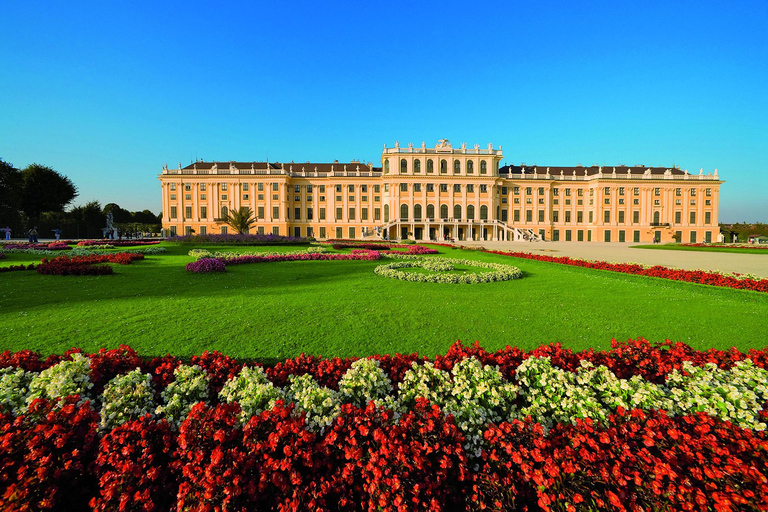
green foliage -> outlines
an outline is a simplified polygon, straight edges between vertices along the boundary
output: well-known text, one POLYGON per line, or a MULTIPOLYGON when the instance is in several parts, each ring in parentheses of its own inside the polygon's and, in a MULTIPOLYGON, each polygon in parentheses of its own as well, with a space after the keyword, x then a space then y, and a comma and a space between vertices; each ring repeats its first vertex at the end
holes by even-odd
POLYGON ((35 399, 40 398, 52 399, 61 398, 71 395, 80 395, 82 401, 87 400, 89 391, 93 386, 90 377, 90 359, 79 353, 74 353, 71 360, 65 360, 35 375, 31 380, 29 386, 29 393, 27 397, 27 404, 31 404, 35 399))
POLYGON ((54 211, 62 211, 78 194, 77 189, 70 179, 49 167, 36 164, 31 164, 21 171, 23 181, 22 188, 22 210, 32 219, 38 219, 43 212, 54 211))
POLYGON ((229 210, 226 220, 226 223, 234 229, 239 234, 244 234, 249 232, 251 227, 256 223, 256 219, 251 208, 243 206, 236 210, 229 210))
POLYGON ((29 392, 29 383, 35 375, 20 368, 7 367, 0 370, 0 413, 11 413, 14 415, 20 415, 26 408, 26 402, 29 392))
POLYGON ((339 382, 339 393, 343 402, 353 404, 360 408, 365 408, 370 401, 374 401, 378 405, 385 405, 384 399, 392 394, 393 389, 390 379, 380 367, 379 360, 365 358, 355 361, 342 377, 339 382))
POLYGON ((163 415, 170 424, 178 428, 187 416, 194 405, 199 402, 208 402, 209 394, 209 387, 208 378, 204 370, 199 366, 181 365, 174 370, 175 379, 162 393, 163 405, 158 406, 156 410, 157 415, 163 415))
POLYGON ((328 388, 320 385, 308 373, 300 376, 290 374, 289 379, 290 384, 285 391, 287 400, 295 405, 297 413, 305 413, 306 424, 308 429, 321 433, 330 425, 341 410, 341 401, 339 393, 328 388))
POLYGON ((23 179, 20 171, 11 164, 0 159, 0 228, 11 227, 16 233, 22 230, 20 212, 22 209, 22 191, 23 179))
POLYGON ((147 414, 152 414, 156 408, 154 397, 154 392, 151 382, 152 378, 151 374, 142 374, 140 368, 114 378, 105 386, 101 399, 102 405, 100 414, 101 418, 100 425, 102 429, 111 429, 130 421, 135 420, 147 414))
POLYGON ((258 415, 265 410, 271 409, 275 404, 277 400, 284 398, 283 390, 274 386, 261 367, 250 367, 244 366, 239 374, 226 382, 219 394, 220 401, 227 403, 238 402, 241 408, 240 418, 243 425, 253 416, 258 415))

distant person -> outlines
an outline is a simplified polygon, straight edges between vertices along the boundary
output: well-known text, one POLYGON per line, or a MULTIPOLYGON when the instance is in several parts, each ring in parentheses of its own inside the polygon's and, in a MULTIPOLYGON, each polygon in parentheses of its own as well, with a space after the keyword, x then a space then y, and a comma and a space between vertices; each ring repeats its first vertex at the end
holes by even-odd
POLYGON ((34 226, 29 232, 29 242, 32 243, 38 243, 38 235, 37 226, 34 226))
POLYGON ((62 233, 61 229, 57 229, 59 228, 52 230, 54 232, 55 238, 58 242, 60 239, 61 233, 62 233))
POLYGON ((10 240, 11 238, 11 229, 10 227, 6 227, 5 229, 4 227, 5 235, 5 240, 10 240))

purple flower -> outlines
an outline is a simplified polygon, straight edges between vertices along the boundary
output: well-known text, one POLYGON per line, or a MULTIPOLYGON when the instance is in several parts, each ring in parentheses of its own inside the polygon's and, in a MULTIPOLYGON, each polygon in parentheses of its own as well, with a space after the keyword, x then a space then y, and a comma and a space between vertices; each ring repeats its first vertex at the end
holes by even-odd
POLYGON ((186 265, 186 270, 192 272, 199 273, 226 272, 225 264, 222 260, 214 258, 202 258, 196 261, 192 262, 186 265))

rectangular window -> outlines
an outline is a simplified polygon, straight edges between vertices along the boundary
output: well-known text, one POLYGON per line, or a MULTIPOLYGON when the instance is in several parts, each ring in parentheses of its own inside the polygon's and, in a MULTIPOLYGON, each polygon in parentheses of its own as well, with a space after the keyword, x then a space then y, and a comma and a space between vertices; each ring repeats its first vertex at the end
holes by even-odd
POLYGON ((519 195, 520 191, 520 187, 519 186, 515 186, 514 188, 513 186, 513 194, 515 195, 519 195))
POLYGON ((691 231, 690 234, 690 243, 696 243, 697 236, 695 231, 691 231))
POLYGON ((480 187, 480 192, 483 193, 487 193, 487 185, 485 184, 481 184, 480 187))
POLYGON ((508 220, 508 210, 506 209, 502 209, 501 212, 501 219, 504 223, 505 222, 508 220))
POLYGON ((584 231, 582 230, 577 230, 577 241, 584 241, 584 231))
POLYGON ((249 191, 249 184, 247 183, 243 183, 242 186, 242 191, 246 192, 249 191))
POLYGON ((319 230, 319 235, 321 239, 327 238, 326 237, 326 228, 324 227, 320 227, 319 230))
POLYGON ((408 184, 406 183, 400 183, 400 191, 403 192, 407 192, 408 190, 408 184))
POLYGON ((192 217, 192 207, 190 206, 186 206, 185 209, 185 219, 191 219, 192 217))
POLYGON ((280 214, 278 206, 274 206, 272 209, 272 219, 279 219, 280 214))
POLYGON ((553 188, 552 191, 553 192, 553 196, 559 196, 559 189, 557 188, 553 188))
POLYGON ((301 208, 295 208, 294 211, 294 220, 300 220, 301 216, 301 208))
POLYGON ((207 207, 205 206, 201 206, 200 209, 200 217, 204 219, 207 218, 207 207))
POLYGON ((336 227, 335 232, 336 232, 335 237, 338 239, 342 239, 343 237, 343 228, 341 227, 336 227))
POLYGON ((594 218, 593 213, 594 213, 593 211, 589 211, 589 217, 588 215, 589 220, 588 221, 590 224, 594 222, 594 218))
POLYGON ((349 184, 348 187, 348 192, 350 193, 354 193, 354 186, 353 184, 349 184))
POLYGON ((468 184, 467 187, 467 193, 474 193, 474 185, 472 184, 468 184))
POLYGON ((674 215, 675 215, 675 222, 676 224, 680 224, 681 223, 682 213, 681 211, 676 211, 674 215))
POLYGON ((610 205, 610 200, 609 198, 605 198, 604 200, 604 204, 606 205, 610 205))
POLYGON ((326 218, 326 210, 324 207, 320 207, 322 208, 319 208, 319 220, 325 220, 326 218))
POLYGON ((170 218, 172 219, 176 219, 177 217, 177 207, 175 206, 171 206, 170 209, 170 218))
POLYGON ((293 197, 295 202, 300 202, 301 200, 301 196, 297 195, 293 197))
POLYGON ((187 201, 191 201, 192 197, 192 195, 190 194, 185 194, 185 200, 187 201))
POLYGON ((693 211, 691 212, 690 213, 690 224, 695 224, 696 222, 696 213, 697 212, 693 211))
POLYGON ((368 208, 361 208, 361 220, 363 221, 367 221, 368 219, 368 208))
POLYGON ((579 197, 583 197, 584 194, 582 193, 584 192, 583 189, 577 189, 577 196, 579 197))
POLYGON ((625 188, 623 187, 619 187, 619 194, 620 196, 624 196, 625 194, 625 188))
POLYGON ((604 223, 610 223, 610 212, 609 210, 605 210, 604 213, 604 223))
POLYGON ((279 236, 280 233, 279 226, 273 226, 272 229, 272 234, 278 236, 279 236))
POLYGON ((355 233, 355 228, 353 227, 349 227, 348 230, 349 237, 350 239, 354 239, 356 238, 355 233))
POLYGON ((319 185, 319 191, 320 193, 324 193, 326 192, 325 188, 326 189, 325 185, 319 185))
POLYGON ((257 209, 257 218, 259 219, 263 219, 264 217, 264 208, 263 206, 259 206, 257 209))
POLYGON ((712 195, 711 192, 711 188, 706 188, 705 190, 705 194, 708 198, 709 197, 712 195))
POLYGON ((342 220, 343 210, 341 207, 337 207, 336 210, 336 215, 335 219, 338 220, 342 220))
POLYGON ((279 183, 272 183, 272 191, 274 192, 278 192, 279 190, 279 183))
POLYGON ((242 198, 244 202, 249 200, 249 194, 243 194, 242 198))
POLYGON ((659 196, 661 195, 660 190, 662 190, 658 187, 654 188, 654 196, 659 196))
POLYGON ((257 191, 262 192, 264 191, 264 184, 263 182, 259 182, 258 184, 257 182, 257 191))
POLYGON ((326 201, 326 197, 324 195, 320 195, 319 197, 319 201, 321 202, 325 202, 326 201))
POLYGON ((633 199, 633 205, 639 205, 639 199, 633 199))
POLYGON ((544 222, 544 218, 545 214, 544 210, 538 210, 538 222, 544 222))
POLYGON ((513 210, 513 221, 515 222, 519 222, 520 220, 520 210, 513 210))
POLYGON ((680 188, 675 188, 675 196, 679 197, 680 196, 682 195, 682 189, 680 188))
POLYGON ((565 214, 565 223, 570 223, 572 214, 571 211, 566 211, 565 214))
POLYGON ((200 226, 200 235, 206 235, 207 233, 207 227, 205 226, 200 226))
POLYGON ((553 211, 551 212, 552 222, 555 222, 553 223, 559 222, 559 212, 557 211, 553 211))
POLYGON ((262 235, 265 234, 265 230, 264 226, 258 226, 257 229, 257 233, 262 235))
POLYGON ((226 194, 222 194, 221 196, 221 200, 226 201, 228 199, 228 195, 226 194))
POLYGON ((414 183, 413 186, 413 191, 416 192, 421 192, 421 184, 419 183, 414 183))
POLYGON ((604 187, 604 195, 610 195, 610 187, 604 187))
POLYGON ((690 205, 693 206, 697 205, 696 204, 696 200, 695 199, 691 199, 690 201, 690 205))
POLYGON ((338 196, 335 196, 336 201, 338 202, 342 202, 342 198, 343 199, 341 195, 336 195, 338 196))
POLYGON ((625 231, 623 230, 619 230, 618 235, 619 240, 617 240, 621 243, 625 242, 625 231))
POLYGON ((587 240, 588 242, 592 241, 592 232, 591 230, 587 230, 587 240))
POLYGON ((532 210, 526 210, 526 222, 532 222, 532 210))
POLYGON ((264 194, 258 194, 257 199, 259 201, 264 201, 264 194))
POLYGON ((374 202, 380 202, 380 196, 374 196, 374 202))
POLYGON ((705 212, 704 215, 704 224, 707 225, 711 224, 711 212, 705 212))
POLYGON ((335 184, 335 189, 336 193, 341 193, 342 191, 342 185, 338 184, 336 186, 335 184))
POLYGON ((221 226, 220 231, 221 234, 228 234, 228 226, 221 226))
POLYGON ((440 192, 447 192, 448 190, 448 185, 444 183, 441 183, 440 186, 440 192))
POLYGON ((187 191, 191 191, 192 188, 191 185, 192 184, 186 183, 184 185, 184 190, 187 191))
MULTIPOLYGON (((525 192, 526 195, 531 195, 532 193, 532 187, 526 187, 525 192)), ((507 187, 503 187, 503 190, 507 189, 505 188, 507 187)))
POLYGON ((622 225, 625 221, 625 212, 623 211, 619 211, 618 214, 618 223, 622 223, 622 225))
POLYGON ((351 195, 353 196, 348 196, 348 202, 352 203, 355 202, 355 196, 351 195))
POLYGON ((501 198, 501 203, 503 204, 507 204, 508 200, 509 199, 505 196, 501 198))
POLYGON ((577 223, 583 223, 583 211, 577 211, 577 223))
POLYGON ((381 220, 380 209, 381 208, 374 208, 374 220, 377 221, 381 220))
POLYGON ((572 231, 570 230, 565 230, 565 241, 572 241, 572 234, 571 236, 572 231))
POLYGON ((712 232, 710 231, 706 231, 705 234, 705 242, 707 243, 711 243, 712 241, 712 232))
POLYGON ((367 185, 361 185, 361 193, 367 193, 368 189, 367 185))
POLYGON ((349 208, 348 211, 349 217, 348 215, 348 220, 352 221, 355 220, 355 208, 349 208))
POLYGON ((170 200, 175 201, 177 199, 177 195, 175 194, 170 194, 170 200))
POLYGON ((690 195, 691 197, 695 197, 696 195, 696 190, 695 188, 691 188, 690 191, 690 195))
POLYGON ((426 186, 426 191, 429 192, 434 192, 434 184, 430 183, 429 182, 426 186))
POLYGON ((634 187, 633 190, 633 195, 635 196, 640 196, 639 187, 634 187))
POLYGON ((453 190, 456 194, 457 193, 461 191, 461 185, 457 183, 453 185, 453 190))
POLYGON ((640 242, 640 231, 635 230, 634 232, 633 230, 633 242, 638 243, 640 242))
POLYGON ((559 241, 559 230, 555 229, 552 232, 552 241, 559 241))
POLYGON ((539 195, 543 195, 544 193, 544 189, 543 187, 539 187, 538 189, 538 193, 539 195))

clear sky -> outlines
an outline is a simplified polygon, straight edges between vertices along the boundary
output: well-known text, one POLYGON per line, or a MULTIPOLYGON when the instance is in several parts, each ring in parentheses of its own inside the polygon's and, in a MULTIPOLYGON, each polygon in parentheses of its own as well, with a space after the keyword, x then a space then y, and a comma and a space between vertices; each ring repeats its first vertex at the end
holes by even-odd
POLYGON ((503 146, 506 163, 536 165, 677 165, 694 173, 718 171, 722 179, 720 221, 768 221, 768 1, 724 1, 620 2, 497 2, 298 2, 46 2, 9 0, 0 4, 0 158, 20 168, 34 162, 52 167, 72 179, 81 192, 75 205, 94 199, 133 210, 160 211, 161 193, 157 176, 164 163, 188 165, 193 159, 256 161, 370 161, 379 166, 382 145, 434 143, 442 137, 458 143, 503 146))

